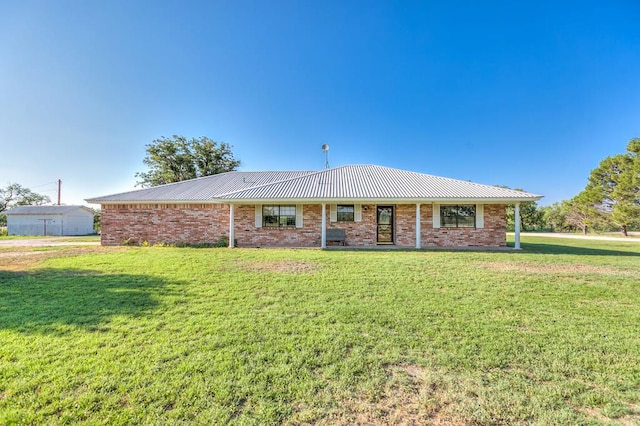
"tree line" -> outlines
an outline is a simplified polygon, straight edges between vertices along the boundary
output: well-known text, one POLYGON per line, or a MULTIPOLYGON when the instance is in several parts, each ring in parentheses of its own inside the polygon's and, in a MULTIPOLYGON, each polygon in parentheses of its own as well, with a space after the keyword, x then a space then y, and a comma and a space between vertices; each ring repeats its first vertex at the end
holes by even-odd
MULTIPOLYGON (((640 138, 630 139, 625 153, 605 158, 590 174, 584 190, 571 199, 541 207, 535 202, 525 202, 520 204, 520 221, 522 231, 583 232, 620 230, 625 236, 631 231, 640 229, 640 138)), ((206 137, 188 139, 183 136, 174 135, 170 138, 162 137, 146 145, 146 154, 143 162, 147 167, 146 171, 136 173, 138 187, 149 187, 237 170, 241 162, 233 156, 232 146, 224 142, 219 143, 206 137)), ((2 215, 3 211, 16 205, 45 204, 50 202, 49 197, 35 193, 17 184, 10 184, 0 190, 0 226, 6 225, 6 216, 2 215)), ((514 230, 515 208, 511 204, 506 210, 507 230, 514 230)))
MULTIPOLYGON (((627 237, 629 231, 640 230, 640 137, 629 140, 625 153, 605 158, 590 174, 584 190, 569 200, 554 203, 549 206, 539 207, 536 202, 521 203, 520 210, 521 227, 523 231, 581 232, 586 234, 590 231, 611 231, 618 230, 627 237)), ((507 226, 510 231, 514 229, 514 205, 507 208, 507 226)))

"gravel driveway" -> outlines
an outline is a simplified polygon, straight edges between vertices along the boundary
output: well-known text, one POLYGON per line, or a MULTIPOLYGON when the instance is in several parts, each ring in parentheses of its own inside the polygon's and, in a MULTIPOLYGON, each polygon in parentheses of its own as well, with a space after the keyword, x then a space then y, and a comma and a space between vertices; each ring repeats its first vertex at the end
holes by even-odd
POLYGON ((10 239, 6 240, 0 240, 0 247, 37 247, 60 246, 74 246, 83 245, 96 246, 101 245, 99 241, 92 242, 82 241, 76 241, 78 242, 70 241, 74 238, 66 236, 64 237, 38 238, 10 239))
POLYGON ((521 237, 540 237, 563 238, 575 239, 590 240, 610 241, 627 242, 635 242, 640 243, 640 239, 635 235, 638 233, 630 233, 629 232, 630 236, 626 238, 622 236, 617 237, 598 235, 583 235, 577 234, 555 233, 521 233, 521 237))

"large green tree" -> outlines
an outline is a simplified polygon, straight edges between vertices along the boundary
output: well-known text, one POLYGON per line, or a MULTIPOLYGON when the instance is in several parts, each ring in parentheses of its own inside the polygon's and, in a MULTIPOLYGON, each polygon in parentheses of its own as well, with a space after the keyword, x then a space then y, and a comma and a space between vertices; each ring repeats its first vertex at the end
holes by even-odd
POLYGON ((173 135, 172 138, 161 137, 146 146, 146 155, 143 162, 150 169, 146 172, 136 172, 136 177, 140 179, 136 184, 143 187, 149 187, 232 171, 237 169, 240 164, 239 160, 235 159, 231 150, 232 146, 224 142, 219 143, 206 137, 188 139, 183 136, 173 135))
MULTIPOLYGON (((540 210, 536 201, 520 202, 520 217, 521 229, 524 231, 529 231, 542 228, 544 224, 543 221, 543 212, 540 210)), ((513 231, 515 227, 515 205, 511 204, 506 206, 506 221, 508 231, 513 231)), ((516 187, 515 191, 522 191, 524 190, 516 187)), ((497 185, 500 187, 505 188, 510 188, 507 186, 497 185)))
POLYGON ((597 228, 603 228, 607 227, 608 219, 607 207, 594 200, 593 195, 585 190, 568 201, 563 201, 564 208, 566 212, 565 217, 567 224, 581 230, 586 235, 590 229, 597 228))
POLYGON ((14 183, 0 188, 0 213, 15 206, 28 205, 40 205, 50 203, 50 199, 48 196, 39 194, 34 192, 29 189, 24 187, 16 183, 14 183))
POLYGON ((16 206, 27 205, 40 205, 50 203, 50 199, 48 196, 39 194, 16 183, 12 183, 4 187, 0 187, 0 226, 6 226, 6 215, 2 214, 4 211, 16 206))
POLYGON ((626 236, 629 227, 640 224, 640 137, 629 141, 626 153, 608 157, 601 161, 598 167, 591 172, 585 191, 584 197, 596 206, 601 205, 607 210, 612 222, 619 226, 622 233, 626 236))
POLYGON ((567 221, 568 201, 563 201, 561 202, 556 202, 548 206, 541 207, 540 210, 542 214, 542 220, 545 228, 549 229, 553 232, 561 232, 565 230, 570 226, 567 221))

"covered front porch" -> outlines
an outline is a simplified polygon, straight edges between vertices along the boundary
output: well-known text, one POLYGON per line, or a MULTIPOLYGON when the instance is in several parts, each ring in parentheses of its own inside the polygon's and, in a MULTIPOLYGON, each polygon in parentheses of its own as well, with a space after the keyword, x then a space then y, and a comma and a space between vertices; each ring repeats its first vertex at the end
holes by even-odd
MULTIPOLYGON (((346 236, 345 245, 351 248, 393 247, 418 249, 436 247, 506 247, 506 224, 504 216, 505 204, 467 204, 463 206, 474 206, 473 222, 462 227, 453 227, 450 216, 442 216, 445 208, 451 205, 432 202, 404 204, 377 201, 373 202, 362 201, 358 204, 347 204, 329 203, 287 204, 283 202, 271 204, 229 204, 229 247, 257 247, 278 246, 327 248, 331 246, 327 234, 327 229, 343 229, 346 236), (280 208, 291 217, 271 217, 276 207, 280 208)), ((520 249, 519 203, 516 204, 515 249, 520 249)))

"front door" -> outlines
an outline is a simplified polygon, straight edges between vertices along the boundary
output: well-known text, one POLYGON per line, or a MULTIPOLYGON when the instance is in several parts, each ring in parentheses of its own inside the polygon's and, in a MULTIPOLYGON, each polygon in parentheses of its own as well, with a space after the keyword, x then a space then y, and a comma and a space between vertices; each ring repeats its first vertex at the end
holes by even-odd
POLYGON ((394 226, 393 222, 394 214, 394 206, 377 206, 377 244, 394 244, 394 226))

